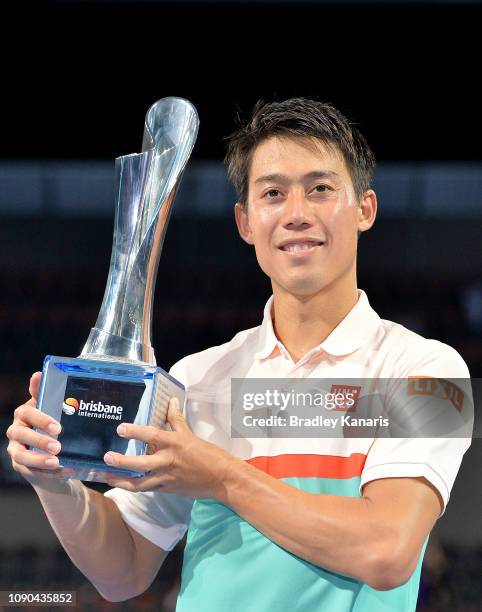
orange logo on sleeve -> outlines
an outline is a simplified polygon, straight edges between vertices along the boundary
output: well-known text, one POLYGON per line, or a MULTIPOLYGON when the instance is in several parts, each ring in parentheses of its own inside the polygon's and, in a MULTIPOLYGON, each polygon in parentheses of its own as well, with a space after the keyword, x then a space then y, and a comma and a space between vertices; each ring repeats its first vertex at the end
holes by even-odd
POLYGON ((459 412, 463 410, 464 392, 458 386, 451 382, 444 379, 422 376, 408 376, 408 395, 431 396, 450 401, 459 412))

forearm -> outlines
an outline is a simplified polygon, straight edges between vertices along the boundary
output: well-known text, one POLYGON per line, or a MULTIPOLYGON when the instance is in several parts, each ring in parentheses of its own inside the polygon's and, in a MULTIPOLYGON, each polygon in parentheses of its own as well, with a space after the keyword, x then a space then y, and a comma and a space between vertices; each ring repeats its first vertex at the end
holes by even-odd
POLYGON ((235 459, 228 470, 220 500, 228 506, 272 541, 300 557, 328 570, 372 584, 381 585, 382 578, 379 574, 383 566, 382 560, 386 557, 385 548, 392 545, 394 538, 386 521, 379 521, 369 499, 306 493, 272 477, 248 464, 235 459))
POLYGON ((144 591, 155 576, 167 553, 132 529, 124 522, 116 505, 112 500, 83 485, 80 481, 59 479, 52 471, 58 470, 59 462, 56 455, 60 450, 60 444, 52 449, 52 437, 60 433, 61 427, 58 422, 35 407, 40 381, 40 373, 36 373, 31 380, 30 390, 32 397, 14 411, 14 419, 6 432, 9 442, 7 449, 12 461, 12 467, 32 485, 38 496, 54 531, 73 562, 87 577, 107 600, 120 600, 130 598, 144 591), (31 449, 40 449, 41 453, 31 449))
POLYGON ((34 486, 49 521, 60 542, 73 562, 95 586, 103 596, 109 599, 121 600, 134 596, 143 590, 138 584, 139 579, 134 571, 138 565, 135 561, 136 549, 133 539, 114 502, 95 491, 84 486, 80 481, 74 480, 56 481, 52 480, 49 484, 34 486))

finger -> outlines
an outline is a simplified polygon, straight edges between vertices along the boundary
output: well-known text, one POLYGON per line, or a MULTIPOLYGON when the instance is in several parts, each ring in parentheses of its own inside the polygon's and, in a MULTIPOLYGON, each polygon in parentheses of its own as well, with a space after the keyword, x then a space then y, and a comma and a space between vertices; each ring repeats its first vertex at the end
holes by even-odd
POLYGON ((109 475, 107 479, 107 483, 109 486, 121 488, 133 492, 140 492, 151 491, 157 489, 161 489, 173 480, 172 477, 165 475, 160 475, 156 473, 145 477, 135 478, 127 478, 123 476, 109 475))
POLYGON ((51 417, 42 412, 27 402, 27 403, 20 406, 14 411, 14 420, 20 422, 29 427, 34 427, 42 430, 51 435, 58 435, 62 429, 60 423, 51 417))
POLYGON ((189 427, 186 422, 184 418, 180 409, 179 401, 177 397, 172 397, 169 402, 167 419, 173 431, 180 432, 186 431, 190 431, 189 427))
POLYGON ((9 451, 13 463, 30 468, 36 468, 44 470, 48 470, 57 469, 59 466, 59 460, 57 456, 48 455, 35 451, 26 449, 21 445, 17 443, 12 443, 12 447, 9 451))
POLYGON ((158 448, 166 444, 169 440, 169 433, 159 429, 159 428, 151 426, 136 425, 131 423, 121 423, 117 428, 118 435, 122 437, 146 442, 154 447, 158 448))
POLYGON ((43 470, 35 468, 30 468, 13 462, 12 465, 16 472, 20 474, 29 481, 35 481, 51 479, 56 479, 65 480, 74 476, 73 470, 66 468, 60 468, 49 470, 43 470))
POLYGON ((61 443, 49 436, 39 433, 28 427, 19 425, 11 424, 7 430, 6 435, 11 441, 15 441, 26 446, 32 446, 36 448, 41 449, 55 455, 59 453, 61 448, 61 443))
POLYGON ((128 478, 124 476, 119 476, 109 475, 106 479, 107 484, 112 487, 116 487, 124 489, 128 491, 135 492, 139 491, 138 487, 140 486, 139 480, 144 480, 141 478, 128 478))
POLYGON ((32 467, 33 468, 28 468, 32 474, 41 478, 47 478, 61 480, 66 480, 71 478, 75 479, 76 477, 75 470, 72 468, 59 467, 56 469, 48 470, 40 469, 32 467))
POLYGON ((32 397, 37 401, 41 378, 42 374, 41 372, 35 372, 32 376, 30 380, 29 387, 29 392, 32 397))
POLYGON ((104 456, 104 460, 106 464, 118 468, 140 472, 146 472, 154 469, 159 470, 165 469, 169 465, 169 461, 167 457, 163 457, 160 452, 150 455, 128 456, 112 451, 108 451, 104 456))
POLYGON ((53 477, 54 475, 53 471, 41 470, 37 470, 33 468, 29 468, 23 465, 19 464, 15 462, 12 462, 12 466, 15 471, 24 477, 30 480, 33 478, 36 479, 40 478, 53 477))

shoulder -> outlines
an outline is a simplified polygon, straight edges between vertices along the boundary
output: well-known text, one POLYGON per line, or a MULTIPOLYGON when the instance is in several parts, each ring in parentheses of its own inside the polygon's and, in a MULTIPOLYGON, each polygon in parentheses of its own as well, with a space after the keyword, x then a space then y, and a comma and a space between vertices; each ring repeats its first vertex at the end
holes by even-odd
POLYGON ((426 338, 402 326, 404 325, 381 319, 378 337, 380 347, 384 347, 384 352, 392 371, 391 376, 398 377, 403 377, 411 375, 459 378, 466 378, 470 376, 468 368, 462 356, 452 347, 438 340, 426 338))
POLYGON ((237 372, 245 361, 247 367, 251 364, 259 342, 260 325, 237 333, 230 341, 186 356, 174 364, 170 370, 170 374, 187 386, 196 384, 202 380, 206 383, 209 378, 214 382, 222 378, 229 377, 236 367, 237 372))

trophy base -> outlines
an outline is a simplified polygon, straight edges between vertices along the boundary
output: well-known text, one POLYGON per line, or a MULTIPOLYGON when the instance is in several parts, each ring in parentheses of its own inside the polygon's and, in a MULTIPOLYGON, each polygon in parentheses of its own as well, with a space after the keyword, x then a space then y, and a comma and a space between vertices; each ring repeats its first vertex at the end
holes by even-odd
POLYGON ((182 407, 184 400, 184 386, 159 367, 148 365, 93 359, 46 356, 44 363, 37 408, 56 419, 62 426, 62 432, 55 438, 62 444, 59 456, 59 477, 68 477, 86 481, 104 482, 108 473, 130 477, 142 477, 148 473, 115 468, 106 464, 102 458, 109 450, 129 456, 149 455, 149 448, 146 442, 121 438, 115 430, 121 421, 165 428, 169 398, 176 396, 182 407))

